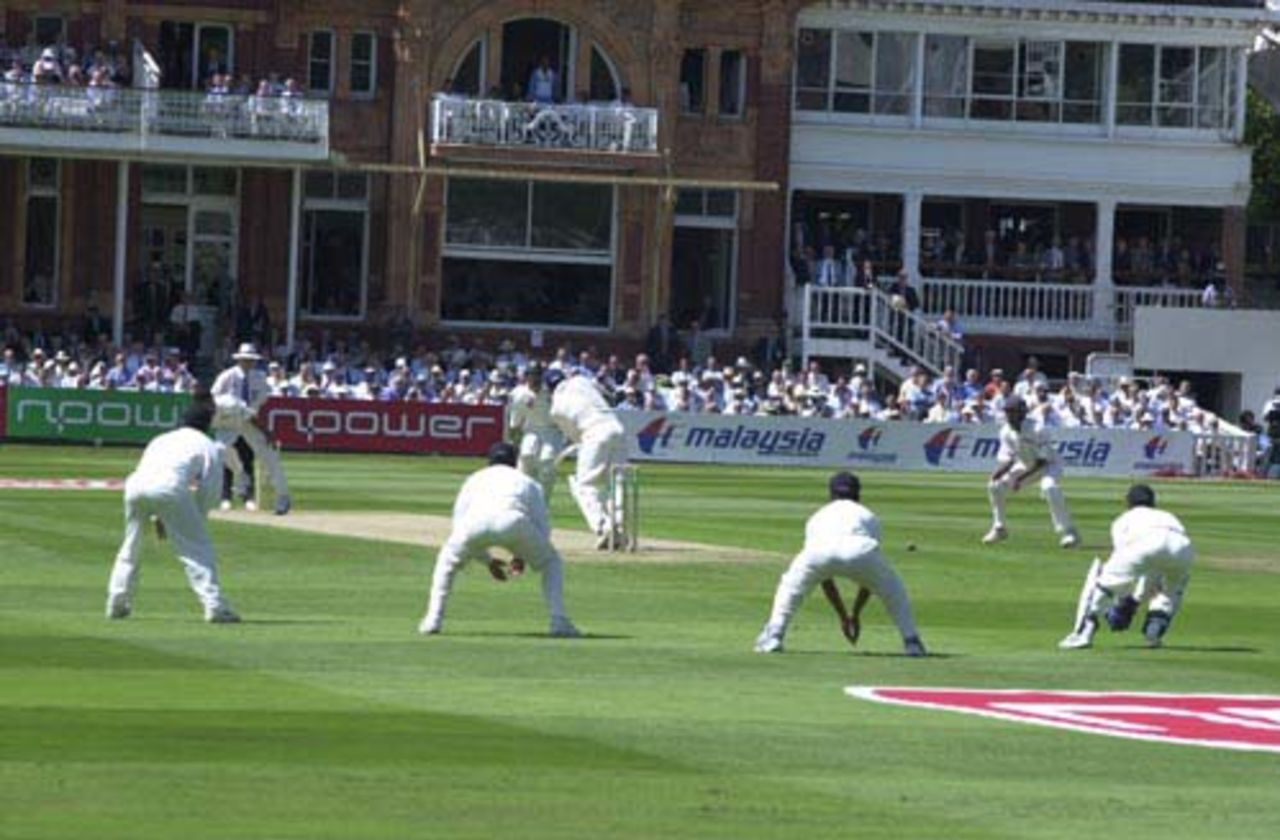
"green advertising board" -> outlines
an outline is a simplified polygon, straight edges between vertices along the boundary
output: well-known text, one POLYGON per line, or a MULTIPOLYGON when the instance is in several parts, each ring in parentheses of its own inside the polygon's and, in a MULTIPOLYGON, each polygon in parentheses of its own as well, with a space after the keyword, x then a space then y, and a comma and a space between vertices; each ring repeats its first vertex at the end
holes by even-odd
POLYGON ((146 443, 159 433, 178 426, 190 401, 190 395, 128 391, 33 388, 14 388, 9 390, 7 405, 7 436, 14 440, 58 440, 99 443, 146 443))

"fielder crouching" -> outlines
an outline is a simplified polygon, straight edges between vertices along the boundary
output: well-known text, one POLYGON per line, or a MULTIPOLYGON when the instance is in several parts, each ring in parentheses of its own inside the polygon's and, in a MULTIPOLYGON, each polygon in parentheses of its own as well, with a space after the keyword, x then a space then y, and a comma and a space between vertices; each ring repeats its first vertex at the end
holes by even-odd
POLYGON ((210 402, 200 399, 188 409, 181 428, 159 435, 148 444, 134 472, 126 480, 124 498, 126 529, 110 578, 106 611, 108 618, 123 619, 130 615, 138 576, 143 533, 148 521, 155 518, 157 533, 171 542, 192 588, 203 606, 205 619, 212 623, 235 623, 240 619, 227 603, 221 591, 215 551, 205 526, 205 515, 219 502, 224 447, 207 437, 215 410, 210 402))
POLYGON ((926 651, 918 633, 905 586, 897 573, 881 555, 881 532, 878 518, 860 503, 860 481, 851 472, 838 472, 829 481, 830 502, 811 516, 806 525, 804 546, 779 581, 769 619, 755 643, 755 651, 761 653, 781 652, 788 627, 805 596, 819 583, 839 618, 843 635, 855 646, 859 637, 861 611, 873 593, 881 599, 901 634, 906 656, 924 656, 926 651), (848 577, 860 585, 851 613, 847 612, 833 577, 848 577))
POLYGON ((1061 649, 1079 649, 1091 646, 1102 612, 1113 632, 1127 630, 1141 602, 1137 589, 1153 590, 1143 627, 1143 633, 1149 647, 1159 647, 1183 599, 1195 553, 1184 526, 1173 514, 1156 508, 1155 492, 1148 486, 1140 483, 1129 490, 1126 497, 1129 510, 1114 521, 1111 529, 1113 550, 1105 565, 1096 557, 1081 592, 1074 630, 1058 643, 1061 649))

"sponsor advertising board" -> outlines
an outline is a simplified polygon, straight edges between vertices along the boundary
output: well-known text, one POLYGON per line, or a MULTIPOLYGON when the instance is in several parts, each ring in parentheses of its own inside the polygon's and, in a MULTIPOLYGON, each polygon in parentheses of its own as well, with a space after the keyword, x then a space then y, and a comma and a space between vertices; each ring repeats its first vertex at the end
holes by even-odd
MULTIPOLYGON (((636 460, 688 462, 985 472, 994 468, 999 448, 997 425, 928 425, 910 422, 847 421, 790 417, 744 417, 648 412, 624 412, 620 416, 626 429, 631 457, 636 460)), ((1163 433, 1115 429, 1059 429, 1052 433, 1061 459, 1068 472, 1097 475, 1131 475, 1192 472, 1194 464, 1195 435, 1183 432, 1163 433)))
POLYGON ((1227 749, 1280 753, 1280 696, 988 689, 850 686, 845 690, 850 696, 888 704, 969 714, 995 719, 1123 738, 1227 749))
POLYGON ((111 390, 76 390, 41 388, 12 388, 7 397, 7 435, 12 439, 144 444, 157 434, 178 426, 190 398, 183 395, 111 390))
MULTIPOLYGON (((284 449, 462 455, 482 455, 503 436, 504 410, 493 406, 272 398, 260 410, 258 415, 284 449)), ((178 426, 190 400, 186 395, 141 392, 16 388, 7 393, 0 387, 0 403, 11 439, 144 444, 157 434, 178 426)))
POLYGON ((467 455, 482 455, 503 437, 504 415, 501 407, 403 402, 398 403, 354 400, 324 400, 293 398, 271 398, 259 412, 259 417, 283 448, 331 451, 467 455))
POLYGON ((6 438, 7 418, 7 396, 8 388, 4 384, 0 384, 0 442, 6 438))

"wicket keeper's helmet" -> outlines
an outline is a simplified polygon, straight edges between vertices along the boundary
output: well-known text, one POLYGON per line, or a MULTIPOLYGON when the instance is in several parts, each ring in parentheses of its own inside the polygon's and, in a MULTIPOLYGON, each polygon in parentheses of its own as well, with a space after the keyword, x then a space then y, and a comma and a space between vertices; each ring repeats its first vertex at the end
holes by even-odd
POLYGON ((1142 506, 1149 507, 1155 507, 1156 501, 1156 497, 1152 488, 1145 484, 1136 484, 1129 489, 1126 495, 1126 500, 1130 508, 1142 506))
POLYGON ((554 391, 557 386, 566 378, 562 370, 555 368, 547 370, 543 378, 544 384, 549 391, 554 391))

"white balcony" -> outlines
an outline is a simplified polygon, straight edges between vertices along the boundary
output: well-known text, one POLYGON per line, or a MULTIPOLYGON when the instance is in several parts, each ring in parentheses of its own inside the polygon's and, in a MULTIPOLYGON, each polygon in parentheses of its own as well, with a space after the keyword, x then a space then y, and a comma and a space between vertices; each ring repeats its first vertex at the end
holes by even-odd
POLYGON ((922 310, 930 316, 939 316, 947 310, 954 311, 966 334, 1097 340, 1128 340, 1132 328, 1133 312, 1136 306, 1154 306, 1172 308, 1196 308, 1202 305, 1201 290, 1154 287, 1117 287, 1111 289, 1086 285, 962 279, 924 278, 919 283, 922 310))
POLYGON ((438 95, 432 102, 431 125, 431 144, 511 148, 531 148, 626 154, 657 154, 658 113, 656 109, 604 104, 572 104, 542 105, 533 103, 475 99, 438 95))
POLYGON ((168 155, 226 161, 315 162, 329 158, 329 102, 313 99, 206 94, 180 91, 0 83, 0 149, 46 154, 146 154, 161 157, 168 155))

